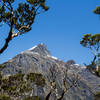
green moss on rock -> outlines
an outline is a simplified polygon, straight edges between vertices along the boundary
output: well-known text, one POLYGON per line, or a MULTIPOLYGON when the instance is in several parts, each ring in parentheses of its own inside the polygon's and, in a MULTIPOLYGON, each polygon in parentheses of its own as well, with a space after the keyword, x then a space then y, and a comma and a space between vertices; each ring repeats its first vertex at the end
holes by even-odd
POLYGON ((36 73, 29 73, 27 76, 27 80, 35 83, 35 84, 43 87, 45 84, 45 80, 42 74, 36 73))
POLYGON ((0 70, 4 68, 4 65, 2 64, 0 64, 0 70))
POLYGON ((0 95, 0 100, 11 100, 11 98, 10 97, 3 94, 0 95))
MULTIPOLYGON (((20 73, 13 75, 9 76, 8 74, 8 76, 4 76, 0 78, 0 93, 2 93, 2 92, 11 97, 18 98, 16 97, 25 95, 25 93, 27 93, 31 92, 33 88, 32 89, 32 85, 36 84, 38 86, 42 86, 42 88, 45 84, 45 80, 42 74, 36 73, 30 73, 26 75, 21 73, 20 73)), ((23 100, 40 100, 40 98, 36 96, 34 97, 28 97, 23 100)), ((11 99, 4 96, 2 96, 1 95, 0 100, 9 100, 11 99), (5 99, 6 97, 8 99, 5 99), (4 99, 2 99, 3 97, 4 99)))
POLYGON ((9 79, 9 81, 13 81, 14 82, 19 81, 23 81, 24 74, 22 74, 18 73, 18 74, 10 76, 9 79))
POLYGON ((31 96, 33 97, 28 97, 22 100, 42 100, 37 96, 31 96))
POLYGON ((30 84, 28 84, 24 81, 20 83, 18 87, 19 87, 19 91, 20 93, 27 92, 31 91, 33 89, 28 85, 30 84))

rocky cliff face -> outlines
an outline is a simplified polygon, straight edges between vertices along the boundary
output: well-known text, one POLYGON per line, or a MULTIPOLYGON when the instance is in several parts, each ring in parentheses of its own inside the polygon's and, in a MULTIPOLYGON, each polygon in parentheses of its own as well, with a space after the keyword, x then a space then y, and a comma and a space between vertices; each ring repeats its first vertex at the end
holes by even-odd
MULTIPOLYGON (((44 100, 46 96, 50 93, 50 95, 49 100, 89 100, 94 100, 94 93, 100 91, 100 78, 91 74, 85 67, 86 66, 81 66, 77 64, 73 61, 72 60, 67 62, 66 63, 60 60, 55 57, 51 56, 50 53, 44 44, 40 44, 30 49, 25 51, 14 57, 14 58, 3 64, 3 68, 1 70, 3 77, 7 77, 12 76, 16 74, 21 73, 25 75, 23 79, 28 81, 26 81, 31 89, 30 91, 24 93, 24 96, 18 96, 14 98, 12 96, 12 100, 21 100, 25 97, 30 96, 40 97, 38 98, 41 98, 36 100, 44 100), (32 80, 29 84, 29 80, 27 79, 34 79, 32 78, 24 78, 31 73, 32 76, 31 77, 36 76, 36 80, 35 78, 34 81, 31 85, 32 80), (62 96, 63 91, 64 94, 62 99, 58 99, 62 96), (45 81, 45 82, 41 79, 43 78, 45 81), (46 84, 42 85, 40 85, 44 83, 46 84), (41 78, 38 77, 41 76, 41 78), (65 90, 66 90, 65 93, 64 91, 65 90), (39 74, 38 76, 36 75, 39 74), (39 81, 39 85, 38 83, 39 81), (18 99, 15 99, 16 98, 18 99)), ((31 100, 30 98, 29 100, 31 100)))

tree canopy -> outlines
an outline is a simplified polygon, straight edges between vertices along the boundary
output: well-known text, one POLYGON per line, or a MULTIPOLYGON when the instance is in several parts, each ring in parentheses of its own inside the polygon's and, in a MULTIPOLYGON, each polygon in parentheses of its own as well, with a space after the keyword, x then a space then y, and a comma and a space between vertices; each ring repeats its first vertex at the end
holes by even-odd
POLYGON ((89 48, 94 56, 94 58, 92 62, 92 64, 94 64, 96 59, 100 56, 100 50, 99 52, 100 46, 100 34, 93 34, 95 35, 90 34, 87 34, 83 35, 83 37, 81 41, 80 42, 81 45, 87 48, 89 48))
POLYGON ((5 39, 5 43, 1 49, 0 47, 0 54, 4 52, 4 50, 6 50, 10 41, 15 37, 18 37, 16 36, 26 33, 24 32, 29 32, 32 28, 32 23, 33 25, 36 15, 37 15, 48 10, 49 8, 49 7, 45 5, 46 1, 47 0, 27 0, 24 2, 19 3, 17 9, 15 6, 16 1, 14 0, 0 0, 0 27, 2 27, 2 25, 6 24, 8 25, 10 29, 8 33, 8 37, 5 39))
MULTIPOLYGON (((83 37, 81 41, 80 40, 80 44, 84 47, 89 48, 94 56, 94 57, 90 65, 93 67, 93 65, 96 69, 96 72, 99 73, 100 73, 100 33, 93 34, 89 33, 88 33, 84 35, 83 36, 83 37)), ((97 6, 95 10, 93 10, 94 13, 100 15, 100 6, 98 6, 98 8, 97 6)), ((100 75, 99 74, 99 76, 100 76, 100 75)))

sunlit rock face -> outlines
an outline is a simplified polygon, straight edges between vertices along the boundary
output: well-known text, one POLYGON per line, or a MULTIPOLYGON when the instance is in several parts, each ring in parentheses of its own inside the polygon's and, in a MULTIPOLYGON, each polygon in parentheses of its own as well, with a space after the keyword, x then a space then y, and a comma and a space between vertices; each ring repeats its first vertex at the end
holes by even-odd
POLYGON ((23 52, 13 58, 7 62, 3 64, 4 66, 4 68, 2 70, 2 75, 6 76, 7 75, 12 75, 16 74, 20 72, 23 73, 27 75, 29 73, 40 73, 45 79, 46 83, 44 87, 38 86, 35 83, 32 87, 33 91, 31 94, 31 96, 37 96, 44 100, 44 99, 51 90, 52 92, 49 100, 57 100, 58 97, 60 97, 64 89, 66 88, 66 89, 70 87, 73 83, 73 81, 78 80, 76 85, 69 89, 65 94, 63 98, 63 100, 94 100, 94 95, 92 94, 100 90, 100 86, 99 88, 100 83, 100 79, 97 77, 93 75, 87 70, 85 66, 82 66, 78 64, 75 64, 75 61, 71 60, 66 62, 64 62, 55 57, 51 56, 50 53, 46 47, 46 45, 44 44, 38 44, 30 49, 23 52), (55 87, 52 89, 51 83, 55 82, 55 87), (66 87, 64 84, 64 79, 66 82, 66 87), (78 76, 79 78, 76 77, 78 76))
POLYGON ((30 52, 37 53, 44 56, 50 55, 50 53, 46 47, 46 45, 42 43, 40 44, 39 44, 29 49, 30 52))

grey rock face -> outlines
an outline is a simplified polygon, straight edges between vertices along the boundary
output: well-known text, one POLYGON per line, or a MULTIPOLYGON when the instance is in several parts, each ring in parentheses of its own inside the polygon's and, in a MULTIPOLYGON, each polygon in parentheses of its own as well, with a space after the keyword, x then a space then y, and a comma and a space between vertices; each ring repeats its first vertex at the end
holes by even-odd
POLYGON ((100 83, 100 79, 90 73, 83 67, 77 64, 73 63, 69 64, 66 66, 66 63, 56 58, 51 56, 50 53, 44 44, 40 44, 28 50, 23 52, 7 62, 2 70, 2 74, 5 75, 10 75, 18 73, 20 70, 21 72, 26 74, 31 72, 36 73, 40 73, 45 77, 46 83, 45 87, 39 87, 35 85, 33 87, 33 91, 34 91, 32 95, 39 96, 44 100, 45 96, 52 90, 51 97, 50 95, 50 100, 56 100, 62 93, 65 88, 69 88, 72 84, 74 80, 77 80, 77 75, 80 77, 77 82, 77 84, 68 90, 65 94, 63 98, 63 100, 94 100, 93 92, 94 93, 100 90, 100 88, 98 87, 97 87, 100 83), (55 82, 55 86, 54 89, 52 89, 51 84, 53 82, 55 82), (64 79, 66 82, 66 87, 64 84, 64 79), (95 88, 92 88, 93 87, 95 88))

